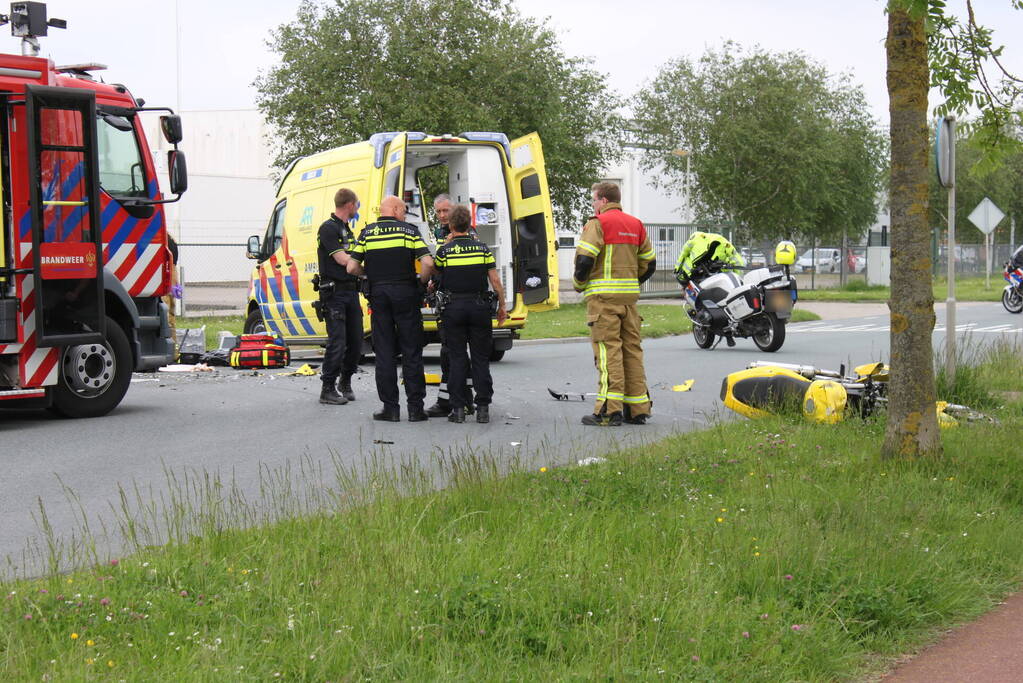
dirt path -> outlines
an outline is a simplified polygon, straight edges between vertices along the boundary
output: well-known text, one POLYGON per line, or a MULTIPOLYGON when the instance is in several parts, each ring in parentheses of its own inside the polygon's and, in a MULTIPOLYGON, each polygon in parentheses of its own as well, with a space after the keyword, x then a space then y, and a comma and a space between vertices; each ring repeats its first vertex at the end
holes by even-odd
POLYGON ((886 683, 956 683, 960 682, 993 683, 1017 683, 1023 680, 1023 592, 1010 597, 1002 604, 976 621, 953 630, 939 642, 899 665, 882 679, 886 683))

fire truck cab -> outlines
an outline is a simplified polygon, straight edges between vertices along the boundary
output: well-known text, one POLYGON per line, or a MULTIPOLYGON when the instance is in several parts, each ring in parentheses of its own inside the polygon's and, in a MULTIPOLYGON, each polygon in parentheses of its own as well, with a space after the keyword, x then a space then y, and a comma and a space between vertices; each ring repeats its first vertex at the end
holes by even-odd
POLYGON ((120 403, 129 385, 132 371, 154 369, 171 361, 174 353, 166 306, 160 299, 169 292, 171 263, 162 204, 179 198, 188 186, 183 155, 176 147, 181 138, 181 120, 168 109, 160 121, 163 134, 174 147, 167 160, 173 199, 164 199, 157 182, 156 171, 138 114, 148 109, 122 85, 102 83, 91 74, 101 65, 58 66, 38 56, 38 39, 50 27, 65 28, 61 20, 47 19, 45 4, 34 2, 12 2, 10 15, 0 15, 0 25, 10 22, 13 35, 23 38, 23 55, 0 54, 0 361, 0 407, 46 407, 66 417, 91 417, 106 414, 120 403))

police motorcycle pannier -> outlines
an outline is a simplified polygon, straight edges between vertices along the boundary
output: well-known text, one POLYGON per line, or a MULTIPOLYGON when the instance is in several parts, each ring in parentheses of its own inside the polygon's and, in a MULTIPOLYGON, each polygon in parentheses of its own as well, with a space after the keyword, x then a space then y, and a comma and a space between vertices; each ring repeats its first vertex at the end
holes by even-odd
POLYGON ((286 367, 290 361, 290 351, 287 345, 281 339, 262 334, 242 334, 238 339, 238 344, 230 350, 229 361, 231 367, 242 368, 277 368, 286 367))

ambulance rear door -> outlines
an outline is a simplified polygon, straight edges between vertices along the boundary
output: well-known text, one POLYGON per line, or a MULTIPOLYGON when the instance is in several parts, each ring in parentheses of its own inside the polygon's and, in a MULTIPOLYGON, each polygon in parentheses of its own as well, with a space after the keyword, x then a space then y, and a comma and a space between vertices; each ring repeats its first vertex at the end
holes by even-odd
POLYGON ((511 142, 511 186, 509 190, 513 228, 513 259, 514 265, 513 290, 522 296, 524 305, 535 311, 557 308, 559 290, 555 228, 542 148, 538 134, 532 133, 511 142))
POLYGON ((385 196, 392 195, 399 197, 403 196, 405 168, 405 159, 408 136, 406 132, 400 132, 388 143, 384 164, 384 173, 380 199, 382 200, 385 196))

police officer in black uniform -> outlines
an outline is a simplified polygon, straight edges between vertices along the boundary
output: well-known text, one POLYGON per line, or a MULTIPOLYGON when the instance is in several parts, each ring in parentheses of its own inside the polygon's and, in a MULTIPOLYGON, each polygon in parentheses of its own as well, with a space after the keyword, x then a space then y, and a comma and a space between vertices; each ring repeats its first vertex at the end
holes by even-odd
POLYGON ((460 424, 465 421, 466 408, 472 399, 465 386, 470 367, 476 395, 476 419, 478 423, 489 423, 489 406, 494 391, 488 362, 492 344, 492 303, 495 293, 498 301, 497 316, 498 324, 503 323, 507 316, 503 288, 496 270, 495 258, 486 244, 468 234, 470 226, 470 213, 467 207, 459 205, 451 210, 449 225, 453 238, 437 250, 435 265, 440 275, 439 300, 444 302, 440 320, 450 360, 449 386, 451 395, 451 411, 447 419, 460 424), (493 290, 493 295, 488 289, 488 281, 493 290))
MULTIPOLYGON (((450 364, 449 355, 443 329, 439 329, 440 343, 440 357, 441 379, 436 402, 425 410, 430 417, 445 417, 451 413, 451 407, 450 396, 448 386, 449 382, 450 364)), ((454 205, 449 194, 443 193, 436 196, 433 203, 435 214, 440 225, 434 230, 434 235, 438 242, 442 244, 449 243, 453 238, 449 225, 450 214, 454 205)), ((467 381, 467 389, 471 400, 473 389, 471 376, 467 381)), ((466 413, 471 415, 473 402, 469 400, 466 405, 466 413)), ((470 227, 468 233, 473 239, 477 238, 476 231, 470 227)))
POLYGON ((396 359, 400 348, 409 422, 428 420, 424 410, 425 382, 422 354, 423 340, 420 281, 426 283, 433 271, 433 260, 417 228, 404 221, 405 205, 397 196, 386 196, 380 204, 381 219, 365 227, 349 253, 348 273, 367 276, 370 290, 371 325, 376 364, 376 385, 384 409, 373 414, 373 419, 396 422, 400 420, 396 359), (417 278, 415 260, 421 263, 421 273, 417 278))
POLYGON ((340 188, 335 195, 335 212, 319 227, 317 252, 319 264, 319 283, 321 314, 325 321, 328 335, 321 375, 323 385, 319 403, 339 405, 355 400, 350 380, 356 371, 361 351, 363 332, 363 317, 358 290, 359 278, 348 273, 347 266, 350 258, 346 251, 354 246, 355 238, 348 224, 359 208, 356 194, 348 188, 340 188), (335 387, 340 374, 340 394, 335 387))

